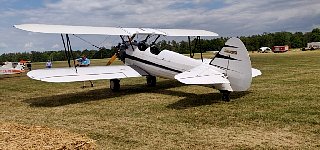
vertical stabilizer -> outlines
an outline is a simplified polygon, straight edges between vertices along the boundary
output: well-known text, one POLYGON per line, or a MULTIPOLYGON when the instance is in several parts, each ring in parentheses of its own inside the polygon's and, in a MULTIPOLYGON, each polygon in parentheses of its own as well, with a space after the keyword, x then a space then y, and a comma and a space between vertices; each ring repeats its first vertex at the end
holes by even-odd
POLYGON ((226 42, 224 47, 223 47, 219 53, 217 53, 210 63, 210 65, 220 68, 220 69, 225 71, 225 75, 227 75, 229 82, 230 80, 230 85, 233 91, 245 91, 249 89, 250 87, 252 79, 252 74, 251 63, 249 55, 245 46, 241 40, 237 38, 231 38, 226 42))

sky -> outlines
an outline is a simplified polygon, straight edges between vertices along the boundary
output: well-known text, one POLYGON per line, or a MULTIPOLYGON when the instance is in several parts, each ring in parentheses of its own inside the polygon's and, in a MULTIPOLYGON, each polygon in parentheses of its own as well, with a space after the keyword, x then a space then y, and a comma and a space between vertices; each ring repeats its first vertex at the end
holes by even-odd
MULTIPOLYGON (((211 0, 123 0, 0 0, 0 54, 4 53, 37 51, 54 50, 63 50, 61 38, 59 34, 54 34, 32 33, 14 28, 13 25, 29 23, 42 24, 73 25, 98 26, 115 27, 136 27, 159 28, 200 29, 216 32, 222 37, 243 36, 262 34, 265 32, 278 32, 282 31, 295 32, 308 32, 315 28, 320 27, 320 0, 211 0)), ((80 37, 95 45, 109 47, 116 44, 121 41, 119 37, 95 35, 80 35, 80 37)), ((85 49, 96 49, 89 44, 75 37, 71 37, 71 42, 74 49, 84 50, 85 49)))

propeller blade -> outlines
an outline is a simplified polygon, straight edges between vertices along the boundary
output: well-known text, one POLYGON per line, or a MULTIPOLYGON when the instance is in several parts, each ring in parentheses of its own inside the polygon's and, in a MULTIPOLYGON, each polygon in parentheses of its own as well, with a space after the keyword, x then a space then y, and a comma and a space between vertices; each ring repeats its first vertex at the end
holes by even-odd
POLYGON ((107 66, 111 65, 116 59, 117 57, 117 53, 115 53, 110 59, 107 64, 107 66))

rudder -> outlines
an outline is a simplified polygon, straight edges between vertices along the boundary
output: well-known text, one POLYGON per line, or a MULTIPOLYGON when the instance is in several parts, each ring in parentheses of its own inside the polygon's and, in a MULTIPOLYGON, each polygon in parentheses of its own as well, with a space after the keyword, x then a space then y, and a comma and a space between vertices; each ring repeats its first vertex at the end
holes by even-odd
POLYGON ((250 58, 246 48, 242 41, 238 38, 232 38, 227 41, 222 49, 216 55, 209 64, 221 69, 228 78, 229 82, 230 80, 230 85, 232 89, 232 91, 245 91, 249 89, 251 85, 252 77, 252 70, 250 58))

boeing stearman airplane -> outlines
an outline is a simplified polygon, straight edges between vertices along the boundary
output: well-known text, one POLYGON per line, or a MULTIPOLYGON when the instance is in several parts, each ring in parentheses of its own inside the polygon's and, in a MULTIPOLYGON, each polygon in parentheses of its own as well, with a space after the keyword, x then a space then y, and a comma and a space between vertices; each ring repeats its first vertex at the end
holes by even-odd
MULTIPOLYGON (((261 75, 261 71, 257 69, 252 68, 250 58, 245 46, 239 38, 232 38, 227 41, 222 49, 215 55, 213 59, 207 59, 197 60, 178 53, 167 50, 160 51, 154 44, 160 36, 181 36, 196 37, 200 40, 200 36, 210 37, 219 35, 213 32, 202 30, 176 29, 162 29, 140 28, 104 27, 78 26, 54 25, 35 24, 24 24, 20 25, 14 25, 16 28, 32 32, 47 33, 60 33, 66 50, 70 51, 71 47, 69 38, 69 34, 87 35, 91 34, 96 35, 116 35, 121 37, 123 43, 118 45, 119 50, 117 56, 123 61, 125 65, 100 66, 80 67, 71 68, 69 63, 69 68, 60 68, 33 70, 27 74, 30 78, 47 82, 68 82, 85 81, 105 79, 110 79, 110 87, 112 91, 118 91, 120 88, 120 79, 125 78, 146 76, 148 86, 156 86, 156 77, 161 77, 171 79, 175 79, 185 84, 210 85, 219 90, 222 94, 222 100, 226 101, 230 101, 230 93, 234 91, 246 91, 251 87, 252 77, 261 75), (147 39, 137 42, 131 41, 137 35, 145 35, 147 39), (145 43, 151 36, 158 36, 149 47, 145 43), (65 33, 66 40, 63 38, 65 33)), ((108 64, 111 64, 115 57, 114 55, 108 64)))

